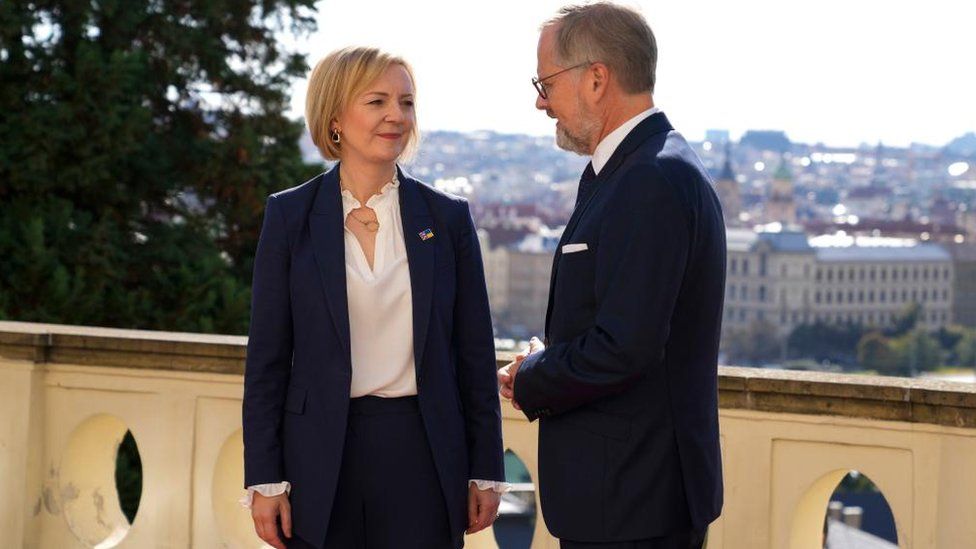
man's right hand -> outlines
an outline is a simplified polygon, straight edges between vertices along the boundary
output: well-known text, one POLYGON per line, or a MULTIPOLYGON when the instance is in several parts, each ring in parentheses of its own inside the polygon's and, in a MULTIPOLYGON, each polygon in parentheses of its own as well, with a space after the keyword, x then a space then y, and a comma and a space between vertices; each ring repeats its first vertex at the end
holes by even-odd
POLYGON ((257 534, 265 542, 277 549, 286 549, 285 545, 278 535, 277 517, 281 517, 281 528, 287 538, 292 538, 290 504, 286 493, 271 497, 264 496, 254 491, 251 508, 251 512, 257 534))
POLYGON ((513 407, 518 410, 522 410, 518 402, 514 400, 514 381, 522 362, 531 354, 545 350, 545 347, 541 340, 536 337, 532 337, 527 348, 517 354, 514 361, 503 367, 498 370, 497 374, 500 387, 500 394, 502 398, 508 399, 512 400, 513 407))

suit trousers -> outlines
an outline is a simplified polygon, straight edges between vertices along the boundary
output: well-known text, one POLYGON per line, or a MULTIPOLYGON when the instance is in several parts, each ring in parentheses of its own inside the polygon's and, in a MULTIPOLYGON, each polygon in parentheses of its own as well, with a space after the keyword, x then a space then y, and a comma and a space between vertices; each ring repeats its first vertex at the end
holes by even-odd
POLYGON ((707 530, 701 531, 688 530, 663 536, 648 539, 620 542, 578 542, 566 540, 560 540, 560 549, 703 549, 707 530))
MULTIPOLYGON (((325 549, 445 549, 452 547, 446 505, 416 397, 386 398, 368 396, 351 399, 346 436, 337 489, 324 545, 325 549)), ((323 547, 300 538, 293 538, 286 543, 289 548, 323 547)))

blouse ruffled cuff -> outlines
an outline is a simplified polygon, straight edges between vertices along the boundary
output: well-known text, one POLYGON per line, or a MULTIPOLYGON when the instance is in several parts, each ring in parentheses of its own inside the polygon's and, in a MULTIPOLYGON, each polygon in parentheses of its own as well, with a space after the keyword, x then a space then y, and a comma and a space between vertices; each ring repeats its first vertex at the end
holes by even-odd
POLYGON ((469 485, 473 484, 480 490, 491 490, 500 493, 504 493, 510 491, 512 488, 511 484, 506 482, 474 479, 469 480, 469 485))
POLYGON ((266 497, 273 497, 285 493, 290 493, 291 485, 287 480, 280 483, 272 483, 255 485, 247 487, 247 493, 239 499, 239 503, 245 508, 251 509, 253 499, 253 494, 256 492, 266 497))

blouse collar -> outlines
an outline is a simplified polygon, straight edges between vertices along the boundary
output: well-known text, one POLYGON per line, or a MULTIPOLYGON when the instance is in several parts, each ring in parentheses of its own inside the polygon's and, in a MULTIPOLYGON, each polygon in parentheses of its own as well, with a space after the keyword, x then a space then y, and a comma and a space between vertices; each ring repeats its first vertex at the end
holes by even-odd
MULTIPOLYGON (((393 179, 382 187, 378 193, 371 196, 364 205, 379 212, 389 210, 391 206, 397 204, 398 190, 400 183, 398 175, 395 173, 393 179)), ((342 189, 341 193, 343 208, 343 216, 346 217, 353 210, 364 206, 352 194, 348 189, 342 189)))

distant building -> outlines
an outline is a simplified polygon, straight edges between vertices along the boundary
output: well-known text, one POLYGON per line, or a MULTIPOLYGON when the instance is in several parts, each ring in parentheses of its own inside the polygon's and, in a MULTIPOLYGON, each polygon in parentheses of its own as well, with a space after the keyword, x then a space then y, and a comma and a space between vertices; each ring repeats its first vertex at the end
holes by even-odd
POLYGON ((930 221, 922 222, 908 219, 898 220, 875 218, 859 218, 856 224, 844 222, 817 220, 805 220, 802 224, 806 231, 811 234, 832 234, 838 232, 843 232, 852 236, 880 236, 920 240, 941 243, 958 243, 967 239, 967 231, 964 227, 950 226, 941 226, 930 221))
POLYGON ((873 161, 873 172, 869 186, 876 188, 890 188, 890 176, 885 165, 885 150, 883 144, 879 142, 875 150, 873 161))
POLYGON ((948 247, 953 259, 955 275, 952 294, 953 298, 954 321, 959 324, 971 327, 976 327, 976 244, 955 244, 948 247))
POLYGON ((812 276, 817 264, 815 251, 809 244, 805 234, 798 232, 758 233, 751 229, 727 229, 727 284, 725 296, 725 319, 723 325, 724 329, 743 328, 756 321, 766 321, 778 324, 783 332, 787 333, 797 325, 815 321, 812 300, 813 285, 812 276))
POLYGON ((509 301, 509 255, 505 246, 494 246, 490 231, 479 229, 478 234, 481 248, 490 307, 493 317, 499 312, 508 309, 509 301))
POLYGON ((946 145, 946 150, 951 153, 964 156, 976 157, 976 133, 972 132, 969 132, 951 141, 946 145))
MULTIPOLYGON (((554 213, 548 205, 539 201, 516 203, 504 203, 481 201, 471 204, 472 214, 479 228, 523 227, 533 232, 547 225, 554 226, 565 222, 567 216, 554 213)), ((501 245, 494 241, 493 245, 501 245)))
POLYGON ((717 129, 709 129, 705 131, 705 141, 709 142, 716 146, 724 146, 730 142, 729 130, 717 129))
POLYGON ((739 226, 739 215, 742 210, 742 204, 739 185, 732 167, 731 158, 731 147, 730 143, 726 142, 725 147, 725 155, 723 167, 715 183, 715 189, 721 203, 726 226, 739 226))
POLYGON ((886 212, 893 197, 893 190, 888 187, 868 186, 854 187, 846 192, 842 202, 847 214, 856 216, 860 218, 881 218, 886 212))
POLYGON ((543 335, 553 257, 562 229, 553 230, 544 228, 524 235, 519 241, 497 246, 493 245, 488 230, 479 230, 484 259, 489 298, 493 319, 498 335, 506 337, 526 337, 543 335))
POLYGON ((958 215, 958 225, 963 232, 965 241, 976 241, 976 209, 970 209, 964 204, 958 215))
POLYGON ((955 226, 957 222, 957 213, 953 205, 941 192, 937 192, 933 198, 929 208, 929 220, 940 226, 955 226))
POLYGON ((819 322, 837 324, 850 322, 879 327, 890 325, 913 302, 923 306, 920 323, 931 330, 952 323, 954 269, 952 257, 941 245, 886 238, 831 236, 809 238, 803 233, 795 231, 757 232, 746 229, 728 229, 728 250, 727 283, 725 305, 725 326, 729 328, 746 327, 752 322, 765 320, 777 325, 784 335, 799 325, 819 322))
POLYGON ((770 185, 769 191, 764 210, 764 218, 768 222, 778 222, 784 224, 793 224, 797 222, 796 205, 794 197, 793 175, 789 167, 789 159, 784 155, 770 185))
POLYGON ((746 147, 754 149, 758 151, 772 151, 781 155, 792 150, 792 144, 785 132, 781 131, 763 130, 749 130, 744 133, 739 143, 739 147, 746 147))
POLYGON ((506 312, 508 321, 513 327, 524 329, 526 333, 517 335, 535 335, 542 337, 544 331, 553 258, 561 231, 527 236, 525 240, 517 246, 509 249, 509 307, 506 312))

